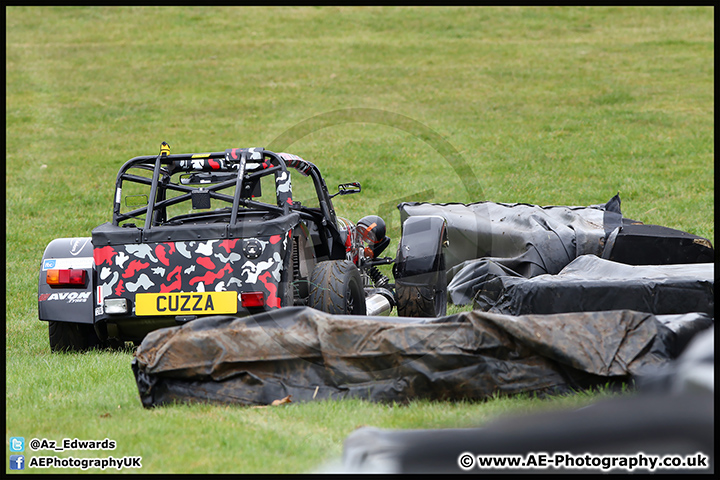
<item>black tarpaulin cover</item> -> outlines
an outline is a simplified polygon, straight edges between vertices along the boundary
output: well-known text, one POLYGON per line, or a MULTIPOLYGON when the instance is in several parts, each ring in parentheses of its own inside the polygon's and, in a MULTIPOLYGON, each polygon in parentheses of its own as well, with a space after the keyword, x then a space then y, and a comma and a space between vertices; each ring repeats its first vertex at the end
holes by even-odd
POLYGON ((574 260, 556 275, 545 274, 529 278, 520 277, 489 262, 476 262, 473 268, 464 268, 463 274, 454 278, 454 283, 447 288, 454 303, 468 303, 472 298, 474 308, 490 312, 515 315, 627 309, 657 314, 675 314, 693 312, 702 312, 714 317, 714 263, 641 266, 628 265, 599 258, 593 255, 584 255, 574 260))
POLYGON ((364 426, 352 432, 344 441, 342 462, 328 465, 320 473, 367 474, 371 473, 412 474, 515 474, 520 473, 551 474, 555 473, 586 474, 630 473, 705 474, 714 473, 714 396, 712 392, 700 391, 673 395, 666 393, 642 394, 604 399, 579 409, 551 411, 500 417, 480 427, 444 429, 386 430, 364 426), (459 459, 469 452, 474 456, 515 457, 526 459, 528 463, 479 466, 476 462, 459 464, 459 459), (660 459, 665 456, 693 459, 674 464, 657 462, 652 469, 648 458, 660 459), (533 464, 528 457, 535 454, 533 464), (705 457, 701 462, 698 453, 705 457), (636 462, 628 464, 628 458, 636 462), (538 460, 544 456, 548 461, 538 460))
POLYGON ((439 216, 446 219, 449 245, 444 251, 450 289, 449 296, 457 304, 463 303, 453 291, 457 283, 476 279, 483 275, 497 275, 498 270, 510 275, 530 278, 543 274, 557 274, 574 259, 583 255, 593 255, 620 263, 638 265, 709 263, 714 261, 714 250, 709 240, 686 232, 624 218, 620 210, 621 199, 616 195, 606 203, 584 207, 574 206, 541 206, 521 203, 511 204, 484 202, 465 204, 402 203, 398 205, 402 222, 410 216, 427 215, 439 216))
MULTIPOLYGON (((591 312, 517 317, 473 311, 435 319, 335 316, 305 307, 291 307, 249 317, 218 316, 199 319, 184 325, 154 331, 147 336, 137 350, 132 365, 143 406, 149 407, 175 402, 209 402, 266 405, 290 395, 293 402, 354 397, 377 401, 403 402, 418 398, 444 400, 485 398, 496 393, 540 392, 556 393, 615 380, 625 380, 648 368, 661 366, 676 356, 678 336, 654 315, 630 311, 591 312)), ((674 320, 685 324, 699 319, 674 320)))
POLYGON ((521 203, 511 204, 484 202, 465 204, 402 203, 398 205, 402 222, 409 216, 426 215, 435 215, 443 217, 447 223, 449 246, 445 250, 445 262, 448 269, 468 260, 487 258, 502 264, 520 275, 527 277, 548 273, 557 273, 575 258, 585 254, 602 255, 606 238, 624 222, 620 209, 620 196, 616 195, 605 204, 586 206, 541 206, 521 203))
MULTIPOLYGON (((554 455, 570 452, 581 455, 589 452, 599 456, 603 454, 656 455, 692 455, 700 452, 709 457, 707 464, 694 463, 695 469, 668 465, 666 472, 660 466, 651 473, 713 473, 714 467, 714 332, 712 327, 697 335, 678 358, 656 372, 651 371, 637 379, 637 394, 601 400, 583 408, 501 417, 481 427, 442 429, 388 430, 361 426, 345 439, 341 463, 328 464, 322 473, 555 473, 551 468, 518 468, 519 472, 508 468, 460 468, 457 459, 462 453, 506 455, 513 454, 525 455, 529 452, 549 452, 554 455)), ((630 468, 606 469, 570 468, 566 464, 553 466, 568 473, 649 473, 649 468, 630 468)))

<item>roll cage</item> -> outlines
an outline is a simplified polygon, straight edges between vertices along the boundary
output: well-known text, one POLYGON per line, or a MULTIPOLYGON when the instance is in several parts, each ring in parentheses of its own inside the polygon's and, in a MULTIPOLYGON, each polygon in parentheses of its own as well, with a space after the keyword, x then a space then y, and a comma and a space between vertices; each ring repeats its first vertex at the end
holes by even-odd
POLYGON ((339 223, 331 200, 334 195, 358 192, 361 186, 356 183, 340 185, 338 194, 330 195, 320 171, 314 164, 292 154, 274 152, 260 148, 228 149, 223 152, 196 154, 170 154, 164 144, 159 156, 141 156, 130 159, 119 170, 116 182, 112 226, 138 227, 142 238, 150 238, 150 232, 158 227, 178 225, 185 223, 206 223, 225 222, 232 228, 248 218, 262 214, 271 215, 267 219, 298 213, 301 219, 314 224, 318 231, 322 246, 319 257, 344 258, 346 234, 339 232, 345 227, 339 223), (289 169, 311 178, 318 201, 317 207, 309 207, 293 201, 289 169), (127 181, 151 188, 145 204, 129 211, 122 212, 123 189, 127 181), (275 203, 270 203, 254 200, 253 195, 261 178, 274 175, 275 203), (211 198, 228 207, 168 217, 168 207, 185 202, 191 203, 194 209, 209 209, 211 198), (121 222, 144 217, 144 226, 121 222), (140 176, 138 170, 152 172, 151 176, 140 176), (231 195, 222 191, 233 187, 234 191, 231 195), (177 196, 169 197, 169 192, 178 192, 177 196))
MULTIPOLYGON (((112 225, 117 226, 125 220, 145 216, 144 230, 149 232, 152 228, 168 223, 167 207, 184 202, 193 202, 194 209, 207 205, 206 200, 215 199, 233 206, 227 211, 199 214, 205 216, 230 216, 229 223, 236 224, 243 208, 253 210, 268 210, 280 215, 287 214, 292 210, 300 211, 302 217, 317 220, 318 213, 331 224, 336 224, 336 215, 325 183, 318 168, 313 164, 291 154, 273 152, 259 148, 244 149, 229 149, 225 151, 202 154, 161 154, 157 156, 139 156, 128 161, 121 167, 117 176, 112 225), (288 167, 312 178, 318 199, 319 208, 306 207, 293 203, 288 167), (121 214, 122 191, 124 182, 133 182, 146 185, 152 188, 146 205, 121 214), (254 201, 250 195, 259 178, 275 174, 276 204, 254 201), (152 171, 152 177, 148 178, 132 173, 133 168, 152 171), (229 195, 221 191, 235 186, 234 195, 229 195), (182 193, 172 198, 167 198, 169 190, 182 193), (178 173, 191 175, 187 177, 173 178, 178 173)), ((189 214, 187 218, 193 218, 196 214, 189 214)))

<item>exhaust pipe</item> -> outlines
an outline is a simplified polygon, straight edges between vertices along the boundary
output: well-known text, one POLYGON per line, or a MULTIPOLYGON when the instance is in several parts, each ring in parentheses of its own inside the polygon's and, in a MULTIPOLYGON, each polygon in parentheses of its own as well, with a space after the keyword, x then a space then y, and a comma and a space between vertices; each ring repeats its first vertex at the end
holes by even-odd
POLYGON ((374 292, 366 297, 366 316, 389 316, 390 313, 395 303, 391 293, 384 289, 375 289, 374 292))

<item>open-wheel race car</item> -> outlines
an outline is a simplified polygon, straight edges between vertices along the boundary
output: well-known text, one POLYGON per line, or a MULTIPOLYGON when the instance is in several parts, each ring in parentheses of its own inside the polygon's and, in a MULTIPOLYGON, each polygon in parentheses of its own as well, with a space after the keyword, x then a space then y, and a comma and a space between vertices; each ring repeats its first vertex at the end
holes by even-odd
POLYGON ((445 219, 438 216, 409 217, 404 221, 396 258, 380 257, 389 244, 384 220, 373 214, 354 223, 336 215, 332 198, 362 191, 359 182, 339 184, 337 193, 331 195, 317 166, 295 155, 256 148, 233 148, 220 152, 197 154, 172 154, 164 141, 159 155, 135 157, 120 167, 115 186, 112 221, 96 227, 88 238, 55 238, 44 250, 39 278, 38 307, 40 320, 48 322, 51 351, 82 350, 100 345, 120 345, 129 340, 137 344, 154 329, 182 324, 204 316, 223 314, 244 316, 289 306, 308 306, 333 314, 388 315, 394 306, 399 316, 430 317, 445 315, 447 298, 444 254, 447 238, 445 219), (377 267, 392 264, 394 283, 377 267))

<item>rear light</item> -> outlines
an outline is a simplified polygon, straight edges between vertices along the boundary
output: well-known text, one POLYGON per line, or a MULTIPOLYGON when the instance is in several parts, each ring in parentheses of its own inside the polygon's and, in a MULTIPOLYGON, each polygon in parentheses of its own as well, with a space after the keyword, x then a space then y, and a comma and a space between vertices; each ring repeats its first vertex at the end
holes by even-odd
POLYGON ((47 271, 46 276, 46 281, 48 285, 57 286, 73 285, 84 286, 86 285, 87 272, 83 269, 52 269, 47 271))
POLYGON ((264 292, 241 292, 241 303, 242 307, 261 307, 265 305, 264 292))

